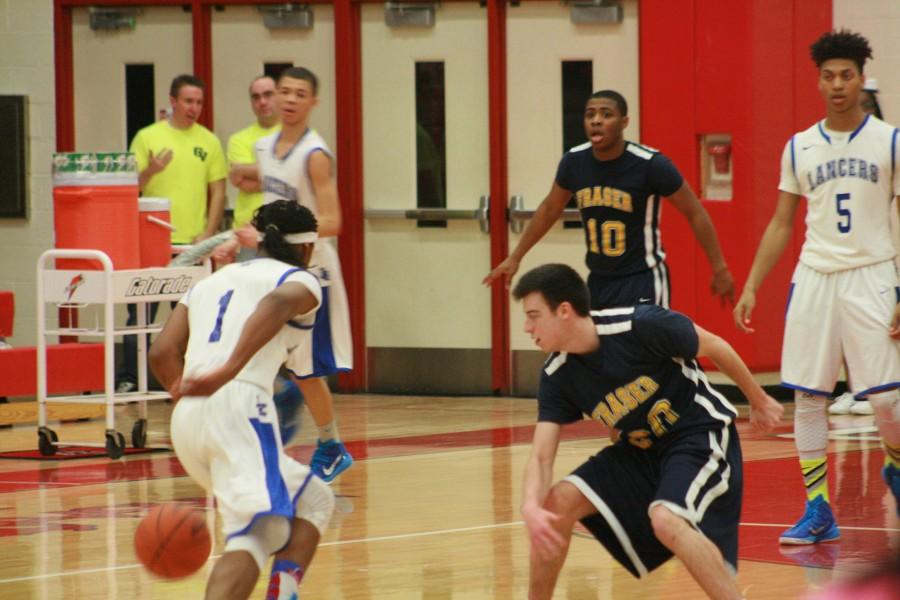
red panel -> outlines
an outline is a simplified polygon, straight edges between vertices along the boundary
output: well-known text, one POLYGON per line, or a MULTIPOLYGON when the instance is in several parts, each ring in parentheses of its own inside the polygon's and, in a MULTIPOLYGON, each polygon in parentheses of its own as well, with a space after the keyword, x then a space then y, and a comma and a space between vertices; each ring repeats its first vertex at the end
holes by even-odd
MULTIPOLYGON (((508 182, 507 116, 506 57, 507 48, 506 31, 506 4, 501 0, 487 0, 488 24, 489 113, 490 174, 490 200, 491 268, 497 265, 508 256, 508 226, 507 222, 508 182)), ((509 316, 509 291, 501 281, 496 281, 491 288, 492 340, 492 388, 495 393, 505 394, 509 392, 511 380, 509 316)))
POLYGON ((193 0, 191 5, 192 13, 192 27, 193 63, 194 75, 202 80, 206 85, 203 110, 198 121, 208 129, 213 130, 214 122, 213 116, 214 112, 212 56, 212 42, 211 7, 200 0, 193 0))
POLYGON ((15 297, 12 291, 0 291, 0 337, 11 337, 13 334, 13 330, 15 310, 15 297))
MULTIPOLYGON (((696 187, 695 146, 695 54, 693 46, 695 2, 656 2, 644 0, 640 5, 639 33, 640 39, 640 89, 641 141, 662 151, 673 160, 692 186, 696 187)), ((664 202, 662 220, 662 237, 673 284, 672 307, 693 315, 696 299, 696 287, 694 283, 694 256, 698 249, 693 233, 688 224, 668 202, 664 202)))
MULTIPOLYGON (((102 389, 104 384, 104 353, 102 344, 73 344, 48 345, 47 350, 48 394, 77 393, 102 389)), ((24 347, 3 350, 0 354, 0 372, 4 373, 4 377, 0 379, 0 396, 30 396, 36 394, 37 378, 37 355, 35 347, 24 347)))
MULTIPOLYGON (((732 202, 703 202, 716 227, 723 250, 741 291, 761 237, 773 213, 777 195, 781 150, 789 135, 813 122, 821 110, 815 94, 815 73, 808 60, 808 44, 832 25, 830 0, 763 0, 752 3, 730 3, 713 0, 694 0, 689 4, 642 1, 640 6, 641 92, 642 141, 663 150, 675 162, 696 191, 698 185, 699 135, 723 131, 732 135, 734 178, 732 202)), ((709 267, 688 225, 669 209, 663 224, 663 238, 668 254, 673 284, 673 307, 688 313, 732 342, 753 370, 778 370, 785 300, 790 277, 802 239, 802 222, 795 243, 767 278, 754 315, 755 335, 749 336, 738 333, 731 320, 730 309, 722 308, 708 293, 709 267)))
POLYGON ((365 324, 364 215, 362 137, 362 98, 360 16, 360 6, 348 0, 336 0, 334 4, 335 24, 335 64, 340 66, 336 71, 336 114, 341 115, 337 122, 336 156, 339 162, 337 181, 342 210, 343 226, 338 242, 344 279, 347 289, 353 336, 354 370, 339 377, 340 386, 343 391, 360 391, 366 388, 367 378, 365 324))
POLYGON ((75 139, 74 132, 74 86, 72 76, 73 68, 72 24, 71 8, 62 7, 59 0, 54 5, 54 42, 56 123, 56 150, 60 152, 73 151, 75 139))

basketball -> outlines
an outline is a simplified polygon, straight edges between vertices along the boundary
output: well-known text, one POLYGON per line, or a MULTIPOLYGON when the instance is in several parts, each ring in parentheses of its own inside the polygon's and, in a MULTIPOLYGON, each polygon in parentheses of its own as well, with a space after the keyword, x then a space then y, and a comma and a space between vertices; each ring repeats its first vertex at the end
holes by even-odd
POLYGON ((134 541, 136 554, 141 563, 152 573, 165 579, 175 579, 185 577, 194 573, 207 561, 211 550, 211 540, 203 512, 187 505, 175 503, 168 503, 154 506, 136 528, 134 541))

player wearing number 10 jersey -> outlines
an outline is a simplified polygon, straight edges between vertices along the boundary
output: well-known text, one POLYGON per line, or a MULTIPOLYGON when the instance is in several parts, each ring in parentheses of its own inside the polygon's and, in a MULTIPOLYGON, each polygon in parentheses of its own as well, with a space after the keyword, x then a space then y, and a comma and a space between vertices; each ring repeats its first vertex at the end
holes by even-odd
POLYGON ((649 303, 669 307, 670 285, 660 233, 661 201, 664 196, 686 217, 713 270, 712 293, 733 301, 733 279, 724 260, 713 225, 707 212, 671 161, 658 151, 624 139, 624 130, 629 122, 627 102, 618 92, 604 89, 593 94, 585 104, 584 129, 589 141, 570 150, 560 161, 552 188, 537 210, 514 250, 483 280, 486 284, 502 277, 509 279, 515 274, 523 256, 557 221, 569 200, 574 198, 581 213, 587 247, 586 262, 590 272, 588 279, 592 308, 599 309, 649 303))
POLYGON ((782 544, 806 544, 836 540, 840 534, 829 505, 826 456, 828 428, 825 400, 839 377, 842 355, 847 361, 850 389, 855 396, 868 396, 886 450, 885 478, 896 496, 900 496, 900 412, 896 388, 900 385, 900 291, 889 227, 892 198, 900 193, 900 170, 898 166, 898 129, 864 113, 858 102, 864 81, 863 66, 872 53, 867 40, 858 34, 842 31, 823 34, 811 47, 812 57, 819 70, 818 86, 826 107, 826 118, 789 139, 783 151, 778 199, 775 213, 764 234, 734 315, 737 326, 748 332, 757 289, 790 240, 793 221, 802 196, 807 198, 806 233, 803 248, 789 288, 781 366, 783 385, 795 389, 795 438, 807 493, 807 511, 798 523, 780 536, 782 544))

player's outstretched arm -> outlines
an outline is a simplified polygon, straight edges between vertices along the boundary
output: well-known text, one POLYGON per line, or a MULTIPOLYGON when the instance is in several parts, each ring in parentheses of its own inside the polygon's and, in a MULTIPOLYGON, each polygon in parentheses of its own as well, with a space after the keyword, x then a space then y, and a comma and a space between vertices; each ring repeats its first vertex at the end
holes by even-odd
POLYGON ((548 422, 538 422, 535 428, 531 455, 526 465, 521 513, 525 522, 533 550, 544 560, 553 560, 565 546, 565 540, 553 525, 559 519, 555 514, 547 510, 543 506, 552 484, 553 467, 560 437, 560 425, 548 422))
POLYGON ((706 256, 712 270, 712 278, 710 286, 712 294, 719 296, 723 304, 727 301, 734 305, 735 293, 734 279, 726 263, 720 246, 715 228, 709 215, 689 185, 685 181, 680 188, 668 198, 672 203, 686 218, 706 256))
POLYGON ((709 332, 695 324, 699 340, 698 356, 710 358, 720 370, 733 380, 751 404, 750 420, 754 427, 764 432, 771 432, 779 423, 783 413, 783 407, 763 390, 753 377, 746 365, 730 344, 720 337, 709 332))
POLYGON ((255 310, 246 321, 238 341, 232 353, 225 363, 211 371, 186 378, 181 382, 181 392, 183 396, 209 396, 237 375, 255 353, 276 335, 287 321, 300 314, 306 314, 318 306, 319 300, 307 287, 300 283, 289 281, 281 285, 261 299, 255 310))
POLYGON ((554 181, 550 191, 538 207, 533 218, 528 223, 517 245, 507 258, 496 267, 483 279, 482 283, 487 286, 491 285, 495 280, 502 280, 508 288, 513 277, 518 270, 520 262, 525 255, 550 229, 559 219, 572 195, 570 191, 561 187, 554 181))
POLYGON ((755 332, 750 326, 752 312, 755 305, 755 295, 762 282, 780 258, 791 237, 794 219, 801 197, 798 195, 780 190, 775 212, 762 237, 749 274, 738 302, 733 311, 733 315, 736 326, 743 331, 749 333, 755 332))
POLYGON ((262 188, 260 181, 259 170, 258 165, 254 163, 246 164, 232 164, 229 173, 229 181, 236 187, 245 192, 250 193, 260 192, 262 188))
POLYGON ((172 396, 173 400, 178 400, 180 396, 179 385, 184 366, 184 357, 189 337, 188 314, 187 307, 179 302, 169 316, 163 329, 153 342, 149 350, 148 359, 150 367, 157 379, 172 396))

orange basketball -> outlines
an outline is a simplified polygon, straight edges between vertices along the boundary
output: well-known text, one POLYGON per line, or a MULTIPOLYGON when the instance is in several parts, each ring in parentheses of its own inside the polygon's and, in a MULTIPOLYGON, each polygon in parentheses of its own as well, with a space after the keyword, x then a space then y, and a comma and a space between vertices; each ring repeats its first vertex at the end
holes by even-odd
POLYGON ((168 503, 153 507, 136 528, 134 541, 137 557, 148 570, 162 578, 173 579, 185 577, 194 573, 207 561, 211 550, 211 540, 203 512, 187 505, 174 503, 168 503))

